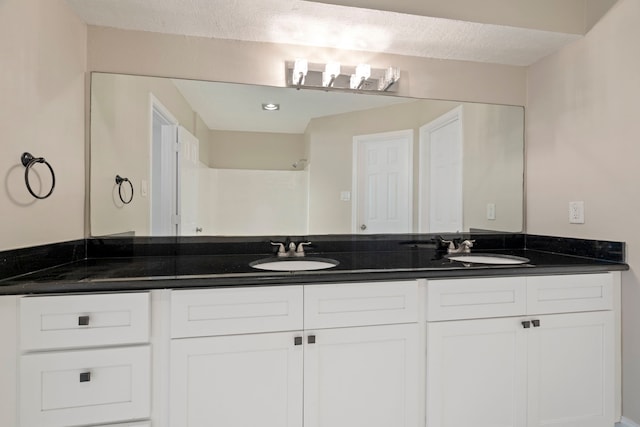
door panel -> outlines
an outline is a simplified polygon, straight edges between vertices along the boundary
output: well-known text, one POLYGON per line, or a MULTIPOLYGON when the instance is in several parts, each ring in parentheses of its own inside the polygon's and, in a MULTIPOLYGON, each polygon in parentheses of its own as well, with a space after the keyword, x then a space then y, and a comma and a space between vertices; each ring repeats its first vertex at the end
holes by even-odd
POLYGON ((413 142, 413 130, 373 135, 359 136, 354 138, 356 150, 356 180, 355 184, 357 197, 356 204, 356 214, 354 218, 354 232, 363 233, 395 233, 410 232, 412 228, 411 212, 412 206, 412 190, 411 185, 412 173, 411 146, 413 142))
POLYGON ((503 318, 427 323, 427 427, 526 427, 526 334, 518 318, 503 318))
POLYGON ((171 427, 209 427, 213 426, 236 427, 258 426, 265 427, 302 427, 302 398, 303 346, 294 344, 295 337, 302 333, 287 332, 283 333, 257 334, 176 340, 172 341, 171 400, 171 427))
POLYGON ((305 427, 418 427, 419 370, 418 363, 417 324, 398 325, 320 330, 313 334, 316 343, 305 343, 305 427))
POLYGON ((178 181, 179 185, 178 198, 179 230, 179 235, 195 235, 198 224, 198 190, 199 182, 198 178, 199 158, 199 143, 198 139, 182 126, 178 126, 178 133, 179 159, 179 170, 178 181))
POLYGON ((421 167, 420 194, 421 201, 420 212, 420 232, 448 232, 463 231, 463 146, 462 123, 462 109, 458 108, 421 127, 420 132, 420 163, 421 167))
POLYGON ((613 312, 609 311, 539 316, 540 326, 530 330, 529 339, 528 395, 529 399, 529 427, 534 427, 551 425, 559 427, 597 427, 614 425, 613 403, 614 391, 614 351, 613 312))

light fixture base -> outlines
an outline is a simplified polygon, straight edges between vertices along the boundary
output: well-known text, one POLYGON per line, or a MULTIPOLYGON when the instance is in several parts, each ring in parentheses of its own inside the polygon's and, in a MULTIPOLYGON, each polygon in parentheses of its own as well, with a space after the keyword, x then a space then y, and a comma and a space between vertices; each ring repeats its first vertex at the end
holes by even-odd
POLYGON ((308 63, 308 70, 303 82, 301 85, 292 79, 295 63, 294 61, 286 61, 286 66, 287 86, 299 88, 309 88, 340 91, 341 90, 363 92, 379 92, 394 93, 398 91, 399 87, 399 78, 400 74, 397 68, 390 67, 384 68, 371 68, 369 76, 354 89, 351 85, 351 79, 352 75, 356 75, 356 66, 349 66, 341 65, 340 70, 341 74, 335 76, 330 86, 326 85, 327 79, 325 72, 325 64, 315 63, 308 63), (390 82, 387 80, 390 75, 394 77, 394 80, 390 82), (396 70, 390 74, 389 69, 396 70))

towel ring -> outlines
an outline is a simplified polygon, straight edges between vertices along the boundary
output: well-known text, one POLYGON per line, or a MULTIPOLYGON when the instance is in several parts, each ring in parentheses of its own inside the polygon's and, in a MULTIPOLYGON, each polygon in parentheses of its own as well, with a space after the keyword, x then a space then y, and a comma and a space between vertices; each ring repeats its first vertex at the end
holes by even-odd
POLYGON ((118 186, 118 192, 120 200, 125 204, 127 204, 131 203, 134 194, 134 190, 132 182, 127 178, 126 177, 124 178, 119 175, 116 175, 115 180, 115 181, 118 186), (131 193, 130 197, 128 201, 125 200, 122 193, 122 186, 123 182, 128 182, 130 186, 131 192, 131 193))
POLYGON ((55 187, 55 175, 54 171, 52 167, 44 158, 40 157, 35 157, 28 152, 24 152, 21 157, 21 162, 24 167, 25 165, 25 173, 24 177, 26 186, 30 194, 34 197, 38 199, 45 199, 49 197, 52 193, 55 187), (29 170, 37 163, 43 163, 47 166, 50 171, 52 179, 51 189, 49 191, 46 195, 42 196, 37 195, 32 189, 30 185, 29 178, 29 170))

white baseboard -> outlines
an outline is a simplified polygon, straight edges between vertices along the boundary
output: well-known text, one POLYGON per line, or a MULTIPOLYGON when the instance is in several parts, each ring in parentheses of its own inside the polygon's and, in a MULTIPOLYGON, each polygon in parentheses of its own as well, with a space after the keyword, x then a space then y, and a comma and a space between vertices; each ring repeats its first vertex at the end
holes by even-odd
POLYGON ((615 426, 620 427, 640 427, 640 425, 633 421, 624 417, 622 417, 620 423, 615 426))

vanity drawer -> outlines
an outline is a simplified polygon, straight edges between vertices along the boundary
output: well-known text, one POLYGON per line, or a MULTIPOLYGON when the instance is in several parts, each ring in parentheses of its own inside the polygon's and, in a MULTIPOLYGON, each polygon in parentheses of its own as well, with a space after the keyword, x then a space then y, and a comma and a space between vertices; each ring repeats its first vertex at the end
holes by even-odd
POLYGON ((303 286, 279 286, 275 287, 232 288, 199 290, 183 290, 171 291, 171 338, 224 335, 299 330, 303 329, 303 286))
POLYGON ((310 285, 305 287, 305 329, 312 329, 374 325, 417 322, 417 297, 418 289, 416 281, 397 282, 349 283, 340 284, 310 285))
POLYGON ((426 316, 428 321, 437 321, 463 319, 501 317, 522 315, 526 313, 527 284, 525 277, 501 277, 499 278, 484 278, 433 280, 428 281, 427 289, 427 311, 426 316))
POLYGON ((534 276, 527 278, 527 314, 541 314, 588 311, 613 310, 613 276, 609 274, 582 274, 580 275, 534 276))
POLYGON ((149 293, 123 293, 121 294, 73 295, 34 297, 25 297, 20 299, 20 329, 22 350, 36 350, 146 343, 149 339, 149 293))
POLYGON ((27 354, 20 358, 20 406, 21 426, 45 426, 49 427, 86 425, 148 418, 150 414, 150 352, 148 346, 123 348, 27 354))

